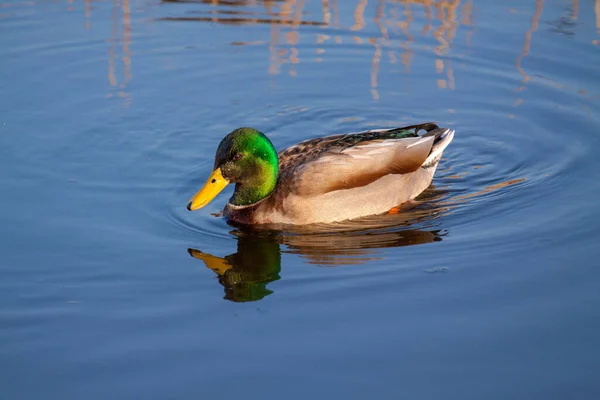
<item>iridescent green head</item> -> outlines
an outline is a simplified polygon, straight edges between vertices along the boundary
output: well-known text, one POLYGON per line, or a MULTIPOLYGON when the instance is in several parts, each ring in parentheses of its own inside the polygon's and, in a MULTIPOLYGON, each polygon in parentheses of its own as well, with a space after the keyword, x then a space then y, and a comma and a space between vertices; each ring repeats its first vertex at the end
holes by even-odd
POLYGON ((226 136, 219 145, 215 157, 213 172, 204 186, 192 199, 188 205, 188 210, 194 210, 207 205, 228 183, 235 183, 236 187, 233 195, 229 202, 234 205, 241 206, 254 204, 271 194, 276 185, 278 170, 278 160, 276 151, 269 139, 262 133, 252 128, 238 128, 226 136))

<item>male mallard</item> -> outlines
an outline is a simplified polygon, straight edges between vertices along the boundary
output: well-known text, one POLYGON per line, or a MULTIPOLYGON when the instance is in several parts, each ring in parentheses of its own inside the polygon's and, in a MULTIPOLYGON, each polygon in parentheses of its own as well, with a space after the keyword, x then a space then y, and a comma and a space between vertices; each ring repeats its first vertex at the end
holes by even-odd
POLYGON ((430 185, 443 151, 453 139, 454 130, 439 127, 432 122, 399 128, 372 130, 357 133, 337 135, 307 140, 277 153, 269 139, 262 133, 252 128, 239 128, 228 134, 219 144, 215 158, 213 171, 203 188, 196 193, 186 207, 191 211, 207 205, 228 183, 236 183, 235 190, 224 210, 225 215, 234 222, 245 224, 302 224, 335 222, 385 212, 416 197, 430 185), (425 130, 426 134, 418 135, 420 130, 425 130))

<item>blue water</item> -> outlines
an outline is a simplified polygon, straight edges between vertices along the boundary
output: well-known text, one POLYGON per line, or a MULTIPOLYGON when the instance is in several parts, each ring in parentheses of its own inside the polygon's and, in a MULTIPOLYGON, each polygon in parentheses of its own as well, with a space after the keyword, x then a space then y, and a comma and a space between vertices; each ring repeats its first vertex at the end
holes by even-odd
POLYGON ((4 399, 229 398, 600 399, 600 270, 599 265, 600 121, 600 1, 475 1, 299 1, 7 1, 0 2, 0 94, 0 396, 4 399), (202 210, 190 214, 184 207, 209 174, 219 139, 238 126, 253 126, 267 134, 278 149, 321 135, 431 121, 456 129, 455 139, 445 152, 432 186, 420 197, 418 207, 404 213, 372 217, 328 227, 283 231, 248 230, 230 225, 219 215, 231 188, 202 210))

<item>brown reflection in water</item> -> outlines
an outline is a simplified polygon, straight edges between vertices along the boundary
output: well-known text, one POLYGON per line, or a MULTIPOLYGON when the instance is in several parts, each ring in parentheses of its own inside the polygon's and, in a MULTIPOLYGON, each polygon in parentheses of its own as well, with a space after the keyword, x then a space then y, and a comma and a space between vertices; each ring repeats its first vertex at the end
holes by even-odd
MULTIPOLYGON (((379 100, 378 83, 378 77, 383 47, 389 48, 387 54, 391 64, 395 64, 400 57, 405 72, 409 74, 413 52, 411 45, 415 41, 413 36, 410 32, 410 26, 413 19, 411 5, 415 4, 424 8, 427 21, 421 33, 425 37, 430 31, 434 37, 440 44, 433 49, 434 53, 439 56, 434 62, 438 74, 446 74, 445 78, 435 80, 439 89, 455 89, 454 74, 450 60, 442 58, 447 54, 455 35, 456 30, 459 25, 456 20, 460 0, 442 1, 435 3, 430 0, 408 0, 400 1, 404 8, 401 14, 396 7, 389 9, 389 17, 386 13, 387 0, 379 0, 376 9, 376 14, 373 20, 379 29, 381 37, 368 38, 365 42, 374 46, 370 78, 372 95, 374 100, 379 100), (389 45, 390 32, 388 27, 399 29, 403 39, 399 42, 402 53, 399 57, 394 47, 389 45), (432 31, 432 6, 437 10, 436 17, 441 23, 439 27, 432 31)), ((359 1, 354 13, 355 23, 351 29, 356 30, 364 28, 364 14, 367 1, 359 1)), ((362 44, 363 40, 355 40, 358 44, 362 44)), ((466 9, 470 13, 470 8, 466 9)))
MULTIPOLYGON (((365 22, 364 15, 365 9, 368 3, 368 0, 360 0, 356 6, 353 14, 354 16, 354 25, 349 29, 353 31, 358 31, 362 30, 365 26, 365 22)), ((325 2, 328 0, 322 0, 325 2)))
MULTIPOLYGON (((473 8, 473 2, 474 1, 470 0, 465 3, 463 7, 462 12, 461 24, 467 26, 473 26, 473 23, 471 19, 471 16, 473 8)), ((466 43, 469 47, 471 44, 471 40, 473 32, 472 30, 466 32, 465 37, 466 43)))
POLYGON ((129 0, 122 0, 123 24, 123 46, 122 48, 123 54, 122 58, 124 67, 124 79, 120 87, 124 89, 127 83, 131 78, 131 53, 130 49, 131 41, 131 13, 129 4, 129 0))
POLYGON ((334 14, 333 21, 333 25, 335 28, 340 27, 340 22, 339 24, 340 17, 340 13, 338 4, 338 0, 333 0, 331 1, 333 12, 333 16, 334 14))
MULTIPOLYGON (((414 42, 414 38, 410 31, 410 25, 413 20, 412 13, 410 7, 410 3, 406 2, 408 3, 404 3, 404 8, 403 15, 406 17, 404 21, 401 21, 399 17, 398 20, 397 25, 406 39, 402 41, 401 45, 400 45, 403 50, 401 57, 401 61, 404 68, 405 73, 410 73, 410 66, 412 62, 413 51, 409 45, 414 42)), ((393 49, 390 53, 394 54, 393 49)))
POLYGON ((378 85, 378 80, 379 64, 381 57, 381 47, 379 44, 375 44, 375 50, 372 61, 371 78, 371 93, 374 100, 379 100, 379 93, 377 89, 378 85))
POLYGON ((521 91, 525 90, 526 83, 530 80, 530 76, 526 73, 522 67, 522 62, 525 57, 530 53, 531 45, 532 33, 538 29, 539 23, 540 18, 543 10, 544 0, 536 0, 535 12, 531 22, 530 28, 528 30, 525 35, 525 39, 522 51, 515 61, 516 68, 523 77, 522 82, 522 86, 517 89, 517 91, 521 91))
MULTIPOLYGON (((371 89, 374 99, 380 98, 377 91, 379 66, 383 44, 391 49, 387 52, 391 64, 395 64, 397 59, 400 58, 406 73, 410 73, 413 51, 411 46, 415 41, 414 37, 410 32, 411 23, 414 19, 411 5, 415 5, 424 9, 426 18, 426 22, 421 32, 422 37, 431 33, 440 44, 432 49, 438 57, 434 62, 437 74, 445 74, 445 77, 436 79, 437 86, 441 89, 455 89, 454 73, 450 60, 444 58, 451 46, 458 27, 457 17, 460 0, 439 1, 435 3, 431 0, 404 0, 399 2, 404 8, 400 14, 396 8, 391 9, 388 18, 385 12, 385 6, 389 3, 383 0, 379 0, 374 21, 379 28, 381 36, 377 38, 369 38, 366 42, 372 44, 375 48, 372 64, 371 77, 371 89), (399 46, 403 51, 399 57, 393 46, 387 45, 389 34, 388 26, 394 28, 398 28, 403 38, 399 46), (433 29, 433 8, 437 11, 434 18, 441 23, 437 28, 433 29)), ((364 6, 356 10, 364 13, 364 6)), ((463 10, 470 14, 471 8, 467 8, 463 10)))
POLYGON ((110 45, 108 52, 109 56, 108 61, 108 79, 109 85, 113 90, 107 95, 108 99, 114 96, 112 92, 116 91, 116 96, 125 99, 124 106, 128 106, 131 102, 131 95, 125 90, 128 82, 132 79, 131 64, 131 58, 132 54, 130 48, 132 39, 131 38, 132 27, 131 20, 131 12, 129 2, 131 0, 113 0, 113 7, 111 13, 111 17, 112 21, 110 45), (121 82, 118 82, 117 73, 117 59, 118 61, 117 48, 119 42, 122 42, 122 54, 121 58, 123 70, 123 78, 121 82), (119 31, 120 24, 123 28, 119 31))
MULTIPOLYGON (((308 260, 309 264, 324 266, 353 265, 366 263, 381 258, 376 249, 426 244, 441 241, 443 236, 438 230, 416 230, 412 229, 379 231, 366 229, 351 231, 327 232, 323 226, 294 231, 272 231, 255 228, 236 229, 230 233, 237 238, 237 252, 221 258, 194 248, 187 251, 191 256, 204 262, 205 266, 217 274, 219 282, 224 288, 225 294, 224 298, 231 301, 244 302, 259 300, 274 292, 266 287, 271 282, 280 279, 281 263, 281 253, 297 254, 308 260)), ((388 220, 394 218, 402 218, 402 216, 387 216, 388 220)))
MULTIPOLYGON (((457 16, 457 10, 461 0, 454 0, 447 2, 439 2, 435 4, 438 13, 437 17, 443 23, 434 32, 434 37, 441 43, 433 49, 435 54, 441 57, 447 53, 456 34, 456 30, 459 25, 456 20, 457 16)), ((438 88, 454 90, 455 86, 454 77, 454 73, 450 59, 439 58, 435 60, 437 74, 442 74, 446 72, 446 79, 437 79, 438 88)))
MULTIPOLYGON (((327 34, 329 28, 344 28, 356 33, 350 39, 356 44, 374 46, 369 77, 370 89, 374 100, 379 99, 379 79, 380 63, 388 59, 390 64, 396 64, 400 60, 406 73, 410 72, 415 47, 415 35, 411 30, 414 8, 422 8, 427 19, 419 36, 433 36, 439 44, 431 48, 425 44, 420 47, 433 51, 437 56, 434 62, 434 67, 440 76, 435 80, 440 89, 455 89, 455 82, 452 64, 446 56, 456 35, 459 25, 459 20, 472 27, 472 0, 466 1, 461 9, 462 0, 375 0, 375 11, 373 16, 366 16, 369 0, 356 0, 351 3, 334 0, 321 0, 320 5, 321 12, 318 20, 309 13, 303 13, 306 5, 306 0, 257 1, 189 0, 162 0, 169 2, 193 2, 210 5, 214 8, 209 11, 193 11, 184 16, 170 16, 159 19, 163 21, 194 21, 236 25, 245 24, 270 24, 270 30, 268 47, 269 57, 269 75, 278 75, 285 65, 290 76, 298 76, 298 66, 307 56, 302 57, 298 46, 309 33, 298 28, 305 26, 320 26, 322 31, 310 33, 316 45, 314 62, 321 62, 326 57, 327 45, 344 44, 344 36, 327 34), (353 20, 350 26, 344 27, 340 21, 340 6, 352 7, 353 20), (368 26, 370 20, 377 28, 378 34, 366 37, 357 34, 368 26), (242 6, 255 6, 261 4, 265 12, 229 9, 223 7, 242 6), (391 37, 392 30, 396 37, 391 37)), ((244 45, 245 41, 235 41, 235 45, 244 45)))
POLYGON ((85 20, 85 29, 90 31, 91 27, 91 0, 85 0, 84 4, 85 20))
POLYGON ((362 232, 346 235, 319 234, 290 236, 282 236, 280 242, 289 248, 286 252, 299 255, 306 259, 308 263, 324 266, 351 265, 358 265, 373 261, 383 258, 373 250, 385 248, 409 246, 432 243, 443 240, 438 231, 418 230, 407 229, 390 232, 381 232, 374 234, 362 232))
POLYGON ((463 200, 468 199, 492 192, 517 184, 524 182, 528 179, 526 178, 519 178, 517 179, 513 179, 496 184, 490 185, 476 192, 456 196, 449 199, 447 203, 452 203, 457 200, 463 200))
MULTIPOLYGON (((320 16, 305 12, 307 0, 162 0, 168 2, 198 3, 212 8, 207 11, 190 11, 192 15, 159 18, 163 20, 210 22, 235 25, 246 24, 267 24, 271 27, 269 40, 251 42, 236 41, 231 44, 238 45, 267 44, 269 55, 268 74, 279 75, 283 67, 292 78, 299 74, 299 66, 308 59, 307 54, 300 54, 300 44, 309 40, 316 44, 312 61, 320 62, 325 59, 330 48, 348 39, 340 35, 327 34, 327 30, 336 27, 349 30, 353 34, 349 37, 353 44, 372 46, 373 50, 368 78, 373 99, 379 99, 381 63, 402 64, 404 73, 411 73, 415 47, 431 51, 436 55, 433 64, 435 83, 440 90, 455 90, 456 84, 453 66, 447 55, 461 26, 468 46, 475 30, 473 16, 473 0, 371 0, 355 0, 351 2, 332 0, 320 0, 320 16), (342 6, 351 8, 353 18, 345 28, 340 18, 342 6), (432 46, 418 43, 419 37, 434 37, 438 44, 432 46), (241 7, 264 7, 264 12, 243 10, 241 7), (320 27, 318 32, 300 29, 304 26, 320 27), (414 19, 414 12, 424 12, 425 18, 414 19), (373 9, 369 4, 374 5, 374 15, 367 15, 373 9), (375 25, 377 34, 371 34, 375 25), (413 26, 420 23, 418 31, 413 26)), ((113 0, 111 37, 109 41, 107 77, 110 89, 108 97, 115 96, 126 99, 125 106, 131 102, 131 95, 125 90, 132 77, 132 28, 130 0, 113 0)), ((529 28, 526 32, 522 50, 515 61, 516 70, 522 75, 521 85, 516 91, 524 91, 530 79, 541 79, 541 83, 564 87, 560 84, 529 75, 523 68, 523 62, 531 51, 533 34, 538 28, 544 5, 544 0, 536 0, 534 14, 529 28)), ((86 29, 91 29, 92 8, 90 0, 84 0, 85 24, 86 29)), ((572 0, 567 20, 577 20, 580 10, 579 0, 572 0)), ((594 0, 594 10, 597 30, 600 35, 600 0, 594 0)), ((600 45, 599 40, 593 39, 593 44, 600 45)), ((523 100, 517 99, 515 104, 520 105, 523 100)))
MULTIPOLYGON (((589 94, 586 90, 570 86, 539 75, 529 75, 522 67, 523 60, 528 56, 531 50, 533 33, 537 31, 539 27, 539 23, 543 12, 544 4, 544 0, 536 0, 534 13, 529 28, 525 34, 524 44, 521 52, 515 61, 516 70, 522 75, 521 85, 514 92, 522 92, 527 89, 527 84, 531 81, 558 89, 563 90, 572 91, 578 95, 585 96, 587 100, 593 100, 593 95, 589 94)), ((554 27, 553 31, 559 33, 567 35, 573 35, 574 33, 569 27, 573 26, 573 21, 578 20, 579 10, 579 4, 578 0, 572 0, 571 8, 568 15, 562 17, 556 22, 550 22, 554 27)), ((600 35, 600 0, 595 0, 596 13, 598 29, 600 35)), ((524 99, 520 97, 514 101, 513 106, 517 107, 524 103, 524 99)), ((581 106, 586 109, 586 105, 581 106)), ((515 117, 511 113, 510 117, 515 117)))
POLYGON ((236 17, 225 18, 221 17, 161 17, 160 21, 187 21, 210 22, 217 22, 223 24, 237 25, 254 24, 275 24, 285 26, 303 25, 314 26, 322 26, 326 24, 316 21, 295 21, 291 19, 252 18, 236 17))
MULTIPOLYGON (((118 0, 113 0, 113 7, 111 13, 111 19, 113 22, 111 29, 111 45, 108 51, 109 55, 108 64, 108 82, 111 87, 116 87, 117 84, 115 66, 116 51, 118 32, 118 0)), ((110 93, 108 97, 111 97, 110 93)))
POLYGON ((595 6, 596 24, 597 32, 600 36, 600 0, 595 0, 595 6))
POLYGON ((327 0, 322 0, 322 11, 323 17, 322 15, 323 23, 327 26, 329 26, 331 22, 331 13, 329 7, 329 1, 327 0))

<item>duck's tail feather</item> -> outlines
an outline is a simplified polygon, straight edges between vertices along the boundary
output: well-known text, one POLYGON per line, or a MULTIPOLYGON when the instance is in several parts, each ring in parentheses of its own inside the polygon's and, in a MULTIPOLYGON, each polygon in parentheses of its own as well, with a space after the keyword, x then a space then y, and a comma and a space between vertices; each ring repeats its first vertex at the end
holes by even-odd
POLYGON ((423 165, 424 168, 430 167, 436 165, 439 161, 445 148, 450 144, 453 139, 455 131, 454 129, 446 128, 436 128, 427 132, 423 137, 427 137, 434 136, 435 138, 429 155, 423 165))

